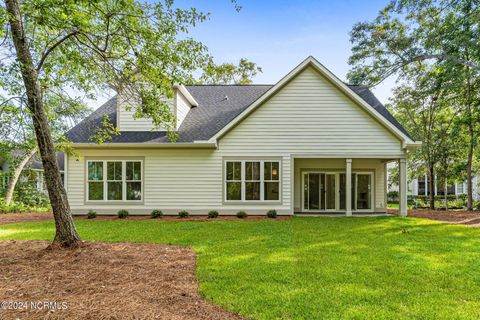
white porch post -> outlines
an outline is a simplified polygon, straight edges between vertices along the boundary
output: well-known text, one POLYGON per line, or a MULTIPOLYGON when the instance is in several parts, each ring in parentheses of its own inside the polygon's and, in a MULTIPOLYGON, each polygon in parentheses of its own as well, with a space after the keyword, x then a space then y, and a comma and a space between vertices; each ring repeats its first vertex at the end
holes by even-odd
POLYGON ((346 211, 346 216, 351 216, 352 214, 352 206, 351 208, 352 200, 352 190, 351 186, 352 180, 351 182, 352 170, 352 159, 346 159, 346 193, 345 191, 346 197, 346 201, 345 205, 346 211))
POLYGON ((407 216, 407 160, 405 159, 399 159, 399 215, 403 216, 407 216))

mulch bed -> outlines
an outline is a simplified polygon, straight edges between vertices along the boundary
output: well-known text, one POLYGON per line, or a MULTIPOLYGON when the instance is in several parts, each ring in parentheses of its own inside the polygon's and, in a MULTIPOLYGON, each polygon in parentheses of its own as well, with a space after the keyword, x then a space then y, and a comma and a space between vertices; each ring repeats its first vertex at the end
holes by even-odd
POLYGON ((103 243, 87 242, 75 249, 45 249, 50 243, 42 241, 0 241, 0 302, 27 302, 16 306, 17 310, 13 310, 14 304, 0 307, 0 319, 236 319, 241 319, 240 316, 230 313, 202 298, 198 292, 198 287, 195 276, 195 254, 190 248, 152 244, 116 243, 103 243))
MULTIPOLYGON (((27 212, 29 213, 14 213, 0 214, 0 225, 13 223, 30 222, 39 222, 53 220, 53 215, 49 213, 27 212)), ((191 216, 187 218, 180 218, 177 216, 165 216, 156 220, 162 221, 204 221, 227 220, 241 220, 235 216, 220 216, 214 219, 210 219, 206 216, 191 216)), ((147 215, 144 216, 132 215, 128 216, 127 220, 151 220, 151 217, 147 215)), ((110 220, 117 220, 118 216, 105 216, 99 215, 95 220, 107 221, 110 220)), ((254 220, 271 219, 265 216, 249 216, 243 220, 254 220)), ((276 220, 285 220, 291 218, 288 216, 277 216, 276 220)), ((75 220, 83 220, 88 218, 85 216, 77 216, 73 216, 75 220)))
POLYGON ((468 212, 470 211, 460 211, 422 210, 409 210, 409 217, 412 217, 428 219, 455 224, 461 224, 473 226, 480 227, 480 212, 478 211, 468 212))
MULTIPOLYGON (((252 220, 263 220, 267 219, 274 220, 286 220, 290 218, 290 216, 278 216, 274 219, 263 216, 249 216, 246 218, 241 219, 235 216, 220 216, 216 218, 208 218, 208 216, 190 216, 186 218, 181 218, 177 216, 164 216, 160 218, 153 219, 149 216, 129 215, 125 220, 147 220, 170 221, 187 221, 208 222, 220 220, 243 220, 247 221, 252 220)), ((116 216, 109 216, 99 215, 94 219, 97 220, 105 221, 112 220, 116 220, 120 219, 116 216)), ((85 216, 78 216, 74 216, 74 220, 83 220, 88 218, 85 216)))
POLYGON ((53 215, 51 213, 45 212, 29 212, 27 213, 8 213, 4 214, 0 213, 0 225, 13 223, 32 222, 38 222, 47 221, 53 219, 53 215))

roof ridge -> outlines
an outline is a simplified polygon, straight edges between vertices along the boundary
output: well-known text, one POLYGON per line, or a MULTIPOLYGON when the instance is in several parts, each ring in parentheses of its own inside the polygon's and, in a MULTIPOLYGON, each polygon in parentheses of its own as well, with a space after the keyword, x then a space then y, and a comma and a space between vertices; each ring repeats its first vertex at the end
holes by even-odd
POLYGON ((201 86, 227 86, 231 87, 236 86, 241 86, 245 87, 252 86, 273 86, 273 84, 192 84, 190 85, 184 85, 187 87, 191 87, 196 86, 200 87, 201 86))

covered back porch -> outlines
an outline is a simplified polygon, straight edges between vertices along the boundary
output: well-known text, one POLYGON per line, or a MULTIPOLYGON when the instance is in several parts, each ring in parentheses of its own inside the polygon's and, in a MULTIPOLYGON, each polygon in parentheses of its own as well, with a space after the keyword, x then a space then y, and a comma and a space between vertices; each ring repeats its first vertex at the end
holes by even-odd
POLYGON ((387 210, 387 162, 399 161, 400 189, 399 195, 400 201, 400 215, 407 215, 406 174, 406 158, 399 158, 377 157, 373 158, 337 157, 321 157, 299 156, 293 158, 294 186, 293 206, 295 214, 344 214, 348 216, 359 214, 385 214, 387 210))

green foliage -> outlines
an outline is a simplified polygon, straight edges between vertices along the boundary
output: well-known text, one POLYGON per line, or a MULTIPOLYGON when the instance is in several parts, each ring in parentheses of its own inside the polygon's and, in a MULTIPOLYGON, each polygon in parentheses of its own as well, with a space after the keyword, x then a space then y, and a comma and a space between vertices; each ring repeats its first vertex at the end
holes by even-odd
MULTIPOLYGON (((84 220, 76 221, 78 231, 86 241, 170 244, 191 248, 197 255, 195 273, 199 283, 200 294, 211 302, 248 319, 480 319, 480 310, 477 302, 480 298, 480 268, 478 268, 480 235, 478 228, 440 223, 423 219, 394 217, 376 217, 352 219, 325 217, 306 218, 294 217, 287 220, 276 221, 268 219, 246 221, 217 219, 208 223, 198 222, 139 220, 120 221, 84 220)), ((51 240, 54 236, 54 222, 31 223, 0 226, 0 240, 51 240)))
POLYGON ((277 213, 276 210, 269 210, 267 213, 267 217, 271 218, 275 218, 277 217, 277 213))
POLYGON ((392 74, 399 74, 411 66, 420 63, 441 65, 453 69, 459 70, 464 67, 480 69, 479 60, 480 53, 477 49, 478 27, 480 11, 479 5, 473 5, 471 0, 448 1, 414 0, 391 1, 378 15, 373 21, 356 23, 350 34, 353 45, 349 62, 353 67, 347 76, 352 83, 374 85, 380 82, 392 74))
POLYGON ((243 219, 247 217, 249 215, 244 211, 240 211, 236 213, 236 216, 241 219, 243 219))
POLYGON ((474 207, 475 210, 480 210, 480 201, 476 201, 478 202, 475 202, 474 207))
POLYGON ((212 210, 208 212, 208 218, 214 219, 212 218, 217 218, 219 215, 218 211, 212 210))
POLYGON ((182 218, 186 218, 190 215, 189 214, 187 211, 183 210, 184 211, 180 211, 178 214, 179 217, 182 218))
POLYGON ((260 72, 261 74, 262 70, 261 67, 257 66, 257 64, 246 59, 242 58, 237 65, 230 63, 225 63, 220 65, 216 65, 212 63, 208 65, 200 79, 200 83, 213 84, 248 84, 252 83, 252 78, 256 76, 260 72))
POLYGON ((160 210, 153 210, 151 213, 151 218, 155 219, 157 218, 161 218, 163 216, 163 212, 160 210))
POLYGON ((0 198, 0 213, 12 213, 33 212, 49 212, 51 211, 51 207, 49 205, 45 206, 29 206, 21 202, 12 201, 8 207, 5 203, 3 198, 0 198))
POLYGON ((113 137, 113 136, 117 136, 121 134, 119 130, 116 126, 111 120, 108 114, 104 112, 103 117, 103 119, 99 127, 95 128, 94 130, 94 134, 91 135, 89 139, 93 142, 97 144, 102 144, 102 143, 110 141, 113 137))
POLYGON ((97 217, 97 213, 95 211, 91 210, 89 210, 87 214, 87 219, 95 219, 97 217))
POLYGON ((14 195, 13 199, 18 203, 22 203, 27 207, 40 207, 49 208, 49 199, 46 193, 37 190, 36 181, 27 181, 25 182, 21 182, 17 183, 17 187, 15 188, 14 195))
POLYGON ((397 191, 389 191, 387 194, 387 198, 390 199, 398 199, 399 195, 399 192, 397 191))
MULTIPOLYGON (((401 0, 390 2, 373 21, 356 23, 351 32, 352 53, 348 62, 353 66, 347 76, 352 83, 374 86, 393 74, 399 76, 393 106, 393 113, 414 137, 424 143, 411 157, 417 166, 414 170, 427 170, 437 175, 441 184, 466 175, 468 180, 473 179, 469 172, 475 172, 475 154, 479 154, 480 116, 480 105, 478 101, 480 89, 480 51, 478 47, 480 24, 480 6, 473 0, 444 1, 420 0, 401 0)), ((472 190, 467 191, 472 197, 472 190)))
POLYGON ((118 218, 120 219, 124 219, 128 217, 129 213, 127 210, 123 209, 121 211, 120 209, 117 213, 118 218))

